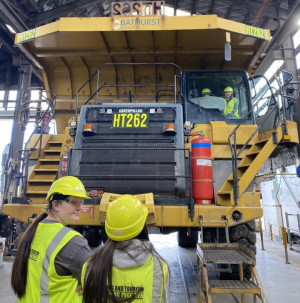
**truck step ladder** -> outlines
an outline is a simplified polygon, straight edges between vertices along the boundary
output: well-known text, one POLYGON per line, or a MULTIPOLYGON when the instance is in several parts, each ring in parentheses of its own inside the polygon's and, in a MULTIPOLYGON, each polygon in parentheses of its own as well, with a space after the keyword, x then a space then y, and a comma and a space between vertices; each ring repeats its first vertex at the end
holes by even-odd
POLYGON ((42 149, 41 154, 28 179, 27 184, 27 198, 30 199, 31 203, 36 204, 45 203, 45 199, 48 191, 51 185, 57 177, 61 155, 62 144, 63 144, 61 136, 50 136, 45 144, 44 149, 42 149))
POLYGON ((246 294, 249 294, 253 296, 253 302, 256 303, 256 298, 259 297, 262 303, 266 303, 266 301, 258 275, 255 266, 255 257, 252 251, 239 243, 209 244, 198 243, 197 248, 197 259, 198 295, 198 303, 212 303, 212 294, 241 294, 241 303, 245 303, 246 294), (208 275, 208 271, 219 272, 227 270, 223 268, 219 268, 222 264, 233 265, 235 264, 239 266, 239 272, 240 280, 218 280, 210 279, 208 275), (249 266, 251 274, 251 279, 249 280, 244 279, 243 274, 243 270, 244 266, 249 266), (211 264, 217 265, 217 268, 210 269, 211 264))

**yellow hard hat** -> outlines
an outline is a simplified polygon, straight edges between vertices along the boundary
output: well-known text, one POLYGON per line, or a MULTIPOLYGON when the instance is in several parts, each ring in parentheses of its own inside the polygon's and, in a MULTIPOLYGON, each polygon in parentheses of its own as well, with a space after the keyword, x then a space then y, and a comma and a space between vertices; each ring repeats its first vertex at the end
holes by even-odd
POLYGON ((86 195, 86 191, 84 186, 81 181, 77 178, 73 176, 65 176, 55 181, 50 188, 50 189, 47 195, 46 200, 48 202, 53 194, 63 194, 61 195, 80 197, 86 199, 92 199, 86 195))
POLYGON ((210 94, 211 92, 212 91, 208 88, 204 88, 202 91, 203 96, 205 94, 210 94))
POLYGON ((148 213, 148 208, 143 205, 137 198, 131 195, 122 195, 115 200, 109 204, 106 215, 105 226, 105 230, 108 237, 113 240, 118 241, 125 241, 131 239, 135 237, 143 230, 146 220, 148 213))
POLYGON ((224 92, 233 92, 233 91, 232 87, 226 87, 224 90, 224 92))

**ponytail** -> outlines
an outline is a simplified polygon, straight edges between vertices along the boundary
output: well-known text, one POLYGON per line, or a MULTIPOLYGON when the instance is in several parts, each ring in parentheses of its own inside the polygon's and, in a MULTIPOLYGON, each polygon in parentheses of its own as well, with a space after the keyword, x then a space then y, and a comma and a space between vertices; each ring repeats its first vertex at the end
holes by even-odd
POLYGON ((11 285, 13 290, 20 300, 25 294, 27 279, 28 257, 29 259, 30 247, 32 242, 38 225, 41 221, 47 217, 47 213, 43 213, 30 225, 26 231, 23 236, 19 247, 18 248, 13 265, 12 270, 11 281, 11 285))

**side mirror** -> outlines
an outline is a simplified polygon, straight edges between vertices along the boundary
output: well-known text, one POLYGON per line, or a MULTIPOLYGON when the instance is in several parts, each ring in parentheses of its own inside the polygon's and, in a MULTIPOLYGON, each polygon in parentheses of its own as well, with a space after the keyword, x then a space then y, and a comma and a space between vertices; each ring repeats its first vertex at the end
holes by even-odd
POLYGON ((224 53, 224 57, 226 61, 231 61, 231 47, 230 42, 225 42, 224 53))

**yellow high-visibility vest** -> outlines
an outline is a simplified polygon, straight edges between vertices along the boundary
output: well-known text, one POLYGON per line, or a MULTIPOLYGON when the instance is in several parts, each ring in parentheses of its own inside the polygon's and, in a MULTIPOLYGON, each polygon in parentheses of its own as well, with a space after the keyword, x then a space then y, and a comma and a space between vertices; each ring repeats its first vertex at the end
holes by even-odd
POLYGON ((39 223, 32 243, 30 248, 30 252, 28 262, 27 281, 25 295, 17 302, 28 303, 78 303, 82 302, 82 298, 75 292, 79 281, 72 275, 64 276, 60 276, 56 273, 54 261, 59 251, 75 236, 80 234, 72 229, 65 227, 60 223, 39 223))
POLYGON ((237 98, 233 98, 228 102, 225 98, 226 104, 224 111, 223 111, 225 115, 232 114, 238 118, 239 118, 238 108, 239 100, 237 98))
MULTIPOLYGON (((134 297, 138 298, 132 302, 147 303, 159 303, 163 302, 163 295, 166 284, 168 272, 168 268, 166 263, 158 257, 153 255, 150 255, 144 264, 136 267, 120 268, 113 266, 112 273, 112 289, 108 289, 109 293, 113 291, 117 298, 130 298, 134 297)), ((81 283, 84 289, 84 278, 88 262, 83 266, 81 283)))

